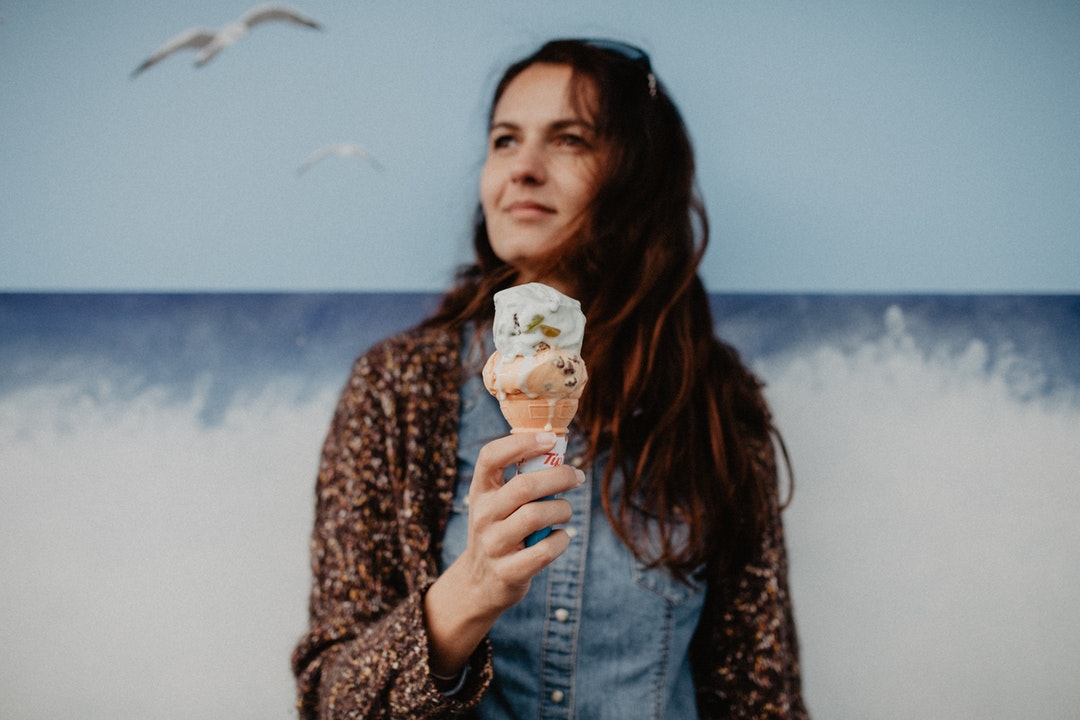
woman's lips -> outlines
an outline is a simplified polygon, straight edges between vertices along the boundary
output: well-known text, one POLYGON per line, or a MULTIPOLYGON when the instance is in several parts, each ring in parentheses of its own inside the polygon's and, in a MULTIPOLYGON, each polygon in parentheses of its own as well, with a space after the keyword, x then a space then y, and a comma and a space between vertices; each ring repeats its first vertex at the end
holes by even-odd
POLYGON ((510 203, 507 207, 507 212, 512 216, 519 219, 527 219, 545 217, 555 214, 555 209, 538 202, 530 201, 517 201, 510 203))

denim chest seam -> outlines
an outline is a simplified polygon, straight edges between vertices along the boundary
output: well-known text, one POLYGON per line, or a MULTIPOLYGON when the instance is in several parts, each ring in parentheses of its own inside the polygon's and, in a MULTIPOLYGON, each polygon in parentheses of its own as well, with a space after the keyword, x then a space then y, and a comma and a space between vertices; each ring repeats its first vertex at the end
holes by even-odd
POLYGON ((586 470, 586 481, 572 498, 574 516, 580 518, 580 523, 572 524, 578 531, 571 540, 572 556, 568 551, 563 557, 570 563, 550 566, 545 604, 546 611, 541 656, 541 685, 540 718, 572 719, 574 715, 578 652, 578 642, 582 616, 582 603, 591 521, 591 494, 589 490, 592 472, 586 470), (567 609, 571 614, 566 621, 557 621, 554 613, 559 609, 567 609), (555 690, 564 693, 559 703, 551 698, 555 690), (565 657, 557 657, 565 651, 565 657))
POLYGON ((664 720, 664 715, 666 708, 665 682, 670 659, 672 638, 674 631, 674 606, 670 603, 664 603, 664 630, 662 634, 663 639, 659 663, 655 666, 654 688, 653 697, 654 701, 653 716, 654 720, 664 720))

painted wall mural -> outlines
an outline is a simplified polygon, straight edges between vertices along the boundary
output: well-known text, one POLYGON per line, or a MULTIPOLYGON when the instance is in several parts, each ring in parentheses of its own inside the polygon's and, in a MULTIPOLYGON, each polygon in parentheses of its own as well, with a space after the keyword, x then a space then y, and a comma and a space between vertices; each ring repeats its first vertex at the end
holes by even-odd
MULTIPOLYGON (((308 578, 307 555, 317 458, 336 398, 353 358, 374 341, 423 317, 437 298, 424 294, 0 294, 0 638, 0 715, 7 717, 290 717, 293 700, 287 655, 304 627, 308 578)), ((764 378, 796 470, 794 502, 785 515, 808 701, 815 716, 833 718, 1058 718, 1078 706, 1080 560, 1080 296, 924 295, 758 295, 714 295, 717 328, 764 378)))

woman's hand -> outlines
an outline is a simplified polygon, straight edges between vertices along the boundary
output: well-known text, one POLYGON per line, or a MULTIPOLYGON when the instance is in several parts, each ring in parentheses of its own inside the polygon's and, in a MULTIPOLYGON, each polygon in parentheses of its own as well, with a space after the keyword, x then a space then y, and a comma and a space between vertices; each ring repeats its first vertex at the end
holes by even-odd
POLYGON ((552 433, 528 434, 498 439, 480 451, 469 495, 469 522, 467 546, 457 564, 462 564, 472 587, 484 590, 476 599, 479 608, 496 616, 522 599, 527 592, 532 578, 566 550, 569 538, 564 531, 551 541, 526 549, 524 542, 526 537, 537 530, 569 521, 572 507, 565 499, 545 500, 550 496, 577 487, 583 478, 579 470, 563 466, 518 475, 510 482, 504 482, 504 469, 529 457, 540 455, 552 449, 555 439, 552 433))
POLYGON ((555 442, 554 433, 528 433, 500 438, 484 446, 479 453, 469 494, 468 540, 464 552, 428 590, 424 603, 429 638, 432 673, 444 676, 457 674, 497 619, 507 609, 525 597, 533 577, 565 551, 571 540, 564 530, 556 530, 535 545, 526 548, 524 538, 537 530, 570 521, 571 505, 564 499, 543 499, 579 486, 585 478, 581 471, 566 465, 520 475, 504 483, 505 468, 553 449, 555 442))

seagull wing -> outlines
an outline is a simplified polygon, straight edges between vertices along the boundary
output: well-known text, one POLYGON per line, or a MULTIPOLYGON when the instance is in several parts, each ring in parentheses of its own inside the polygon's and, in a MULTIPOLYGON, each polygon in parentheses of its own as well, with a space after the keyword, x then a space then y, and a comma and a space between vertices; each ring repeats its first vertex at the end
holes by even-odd
POLYGON ((203 66, 224 49, 232 45, 247 33, 247 28, 239 22, 232 22, 219 29, 209 43, 204 46, 196 57, 194 64, 197 68, 203 66))
POLYGON ((167 41, 156 50, 131 73, 133 78, 155 64, 172 54, 180 50, 190 48, 201 48, 209 44, 214 38, 216 33, 212 30, 201 27, 193 27, 182 32, 167 41))
POLYGON ((366 149, 359 145, 351 143, 344 143, 324 147, 316 151, 305 160, 297 170, 297 175, 301 174, 307 170, 313 165, 330 155, 349 156, 349 155, 361 157, 367 161, 377 170, 381 171, 382 167, 378 162, 366 149))
POLYGON ((260 23, 272 20, 282 20, 319 29, 319 25, 313 21, 285 7, 266 4, 255 6, 240 18, 228 23, 218 30, 212 39, 202 50, 195 59, 195 66, 200 67, 208 62, 222 50, 234 44, 247 34, 251 28, 260 23))
POLYGON ((311 167, 327 156, 336 152, 335 147, 332 146, 319 149, 313 153, 301 164, 297 170, 297 175, 304 173, 311 167))
POLYGON ((251 28, 258 24, 269 21, 285 21, 319 30, 321 26, 315 21, 286 6, 270 4, 262 4, 252 8, 243 15, 240 20, 246 27, 251 28))
POLYGON ((359 157, 365 160, 375 169, 379 171, 383 169, 380 163, 362 146, 355 144, 346 144, 339 147, 338 154, 345 155, 351 155, 359 157))

